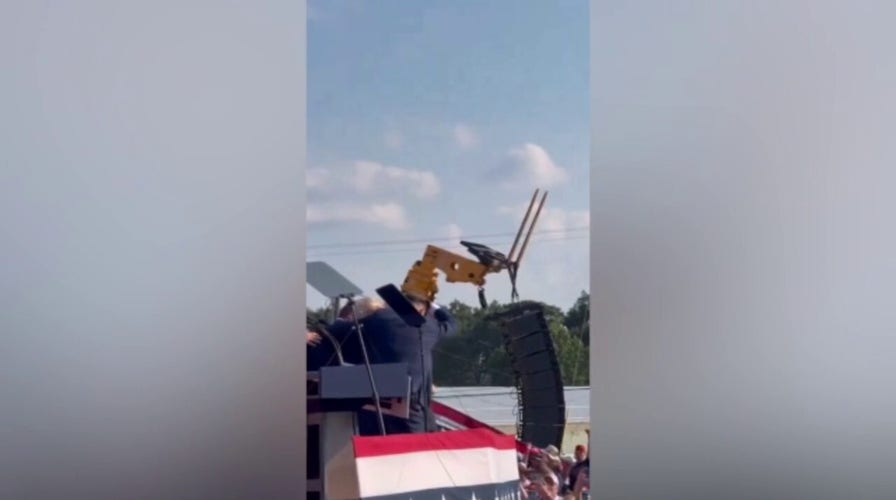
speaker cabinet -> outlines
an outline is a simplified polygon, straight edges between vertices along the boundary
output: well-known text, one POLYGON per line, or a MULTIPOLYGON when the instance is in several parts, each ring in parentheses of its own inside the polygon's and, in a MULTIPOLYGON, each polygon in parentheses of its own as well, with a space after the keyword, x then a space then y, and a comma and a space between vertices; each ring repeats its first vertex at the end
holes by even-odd
POLYGON ((502 331, 511 366, 516 378, 519 402, 518 436, 521 440, 542 448, 551 445, 561 448, 565 429, 566 411, 562 374, 553 341, 542 309, 534 305, 527 305, 510 311, 502 316, 502 331))

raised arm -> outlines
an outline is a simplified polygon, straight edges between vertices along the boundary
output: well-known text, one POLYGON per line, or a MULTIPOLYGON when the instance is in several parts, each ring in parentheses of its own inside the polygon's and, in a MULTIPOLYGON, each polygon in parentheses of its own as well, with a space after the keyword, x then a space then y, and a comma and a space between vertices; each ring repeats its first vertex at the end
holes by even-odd
POLYGON ((453 336, 458 333, 458 326, 456 321, 452 315, 445 309, 434 303, 432 305, 434 318, 438 321, 440 326, 439 330, 440 334, 440 338, 445 338, 453 336))

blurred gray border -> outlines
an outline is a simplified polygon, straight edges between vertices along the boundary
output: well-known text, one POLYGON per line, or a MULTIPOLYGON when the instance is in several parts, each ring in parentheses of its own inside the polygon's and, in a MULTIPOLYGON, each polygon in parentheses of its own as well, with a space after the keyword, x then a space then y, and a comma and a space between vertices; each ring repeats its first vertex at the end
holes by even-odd
POLYGON ((896 401, 894 397, 896 242, 894 235, 896 156, 892 117, 896 114, 896 61, 893 57, 895 3, 879 1, 836 1, 682 2, 594 0, 592 4, 592 232, 592 476, 595 499, 896 499, 896 401))
POLYGON ((7 1, 0 8, 0 194, 0 496, 4 499, 297 499, 305 493, 305 241, 306 49, 305 2, 118 2, 92 0, 77 2, 7 1))

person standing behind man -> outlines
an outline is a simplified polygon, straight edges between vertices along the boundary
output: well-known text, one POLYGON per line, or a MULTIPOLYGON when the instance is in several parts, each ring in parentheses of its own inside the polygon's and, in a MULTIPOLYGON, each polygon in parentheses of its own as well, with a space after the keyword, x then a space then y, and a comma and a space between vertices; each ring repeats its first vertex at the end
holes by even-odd
MULTIPOLYGON (((351 332, 351 325, 356 311, 360 319, 388 306, 380 300, 368 297, 359 297, 352 306, 345 306, 339 312, 336 322, 327 326, 328 335, 325 342, 320 330, 318 332, 311 324, 306 332, 307 371, 318 371, 321 367, 337 365, 338 360, 338 352, 347 341, 347 337, 351 332), (342 325, 334 328, 334 325, 342 325)), ((345 361, 351 364, 357 364, 350 361, 345 361)))

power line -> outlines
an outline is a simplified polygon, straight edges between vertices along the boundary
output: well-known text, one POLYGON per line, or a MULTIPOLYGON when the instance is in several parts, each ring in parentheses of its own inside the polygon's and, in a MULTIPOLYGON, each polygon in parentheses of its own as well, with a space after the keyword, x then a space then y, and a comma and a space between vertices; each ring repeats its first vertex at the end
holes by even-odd
MULTIPOLYGON (((306 249, 335 248, 367 246, 376 246, 402 244, 417 243, 424 243, 446 241, 453 241, 457 238, 443 237, 434 237, 432 238, 409 239, 399 240, 387 240, 359 242, 348 242, 307 245, 306 249)), ((574 232, 588 230, 590 226, 579 226, 563 229, 534 231, 532 235, 574 232)), ((487 238, 512 236, 516 236, 517 233, 493 233, 489 234, 483 234, 462 236, 464 239, 487 238)))
MULTIPOLYGON (((308 255, 308 258, 319 258, 339 256, 365 255, 372 254, 404 253, 421 252, 421 248, 417 247, 412 248, 390 248, 370 250, 365 250, 338 252, 334 252, 316 253, 312 255, 308 255)), ((580 235, 576 236, 572 236, 531 240, 530 245, 536 244, 567 241, 588 239, 589 235, 580 235)), ((507 241, 499 244, 511 244, 512 242, 507 241)))

